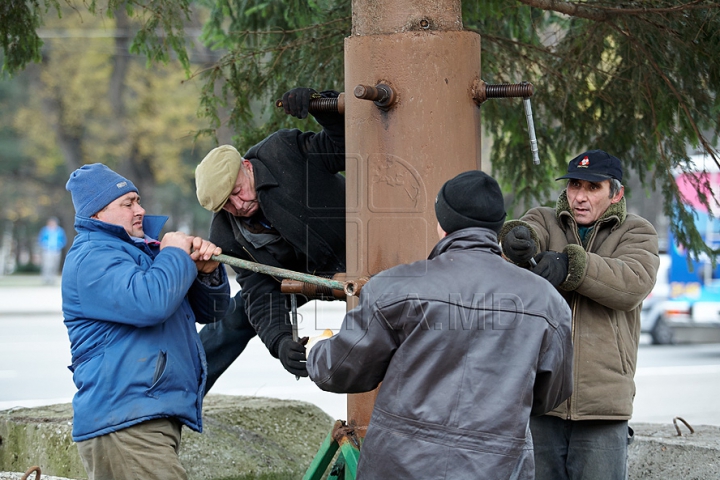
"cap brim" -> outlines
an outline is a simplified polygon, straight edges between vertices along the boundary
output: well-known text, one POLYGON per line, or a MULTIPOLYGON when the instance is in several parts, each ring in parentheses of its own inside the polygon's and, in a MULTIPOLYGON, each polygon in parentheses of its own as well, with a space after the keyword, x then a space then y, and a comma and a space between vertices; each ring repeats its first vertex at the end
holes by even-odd
POLYGON ((601 181, 613 179, 613 177, 606 175, 596 173, 588 172, 573 172, 565 175, 556 179, 556 180, 567 179, 573 179, 584 180, 592 182, 601 182, 601 181))

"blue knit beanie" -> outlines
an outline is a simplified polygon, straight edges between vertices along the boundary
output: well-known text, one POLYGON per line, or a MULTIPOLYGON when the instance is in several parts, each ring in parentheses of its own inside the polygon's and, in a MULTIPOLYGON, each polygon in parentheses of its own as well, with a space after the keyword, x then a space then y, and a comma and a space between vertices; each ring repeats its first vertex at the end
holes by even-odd
POLYGON ((103 164, 96 163, 83 166, 72 173, 66 185, 66 189, 71 193, 76 215, 84 217, 90 217, 104 208, 114 200, 130 192, 139 192, 133 183, 115 172, 103 164))

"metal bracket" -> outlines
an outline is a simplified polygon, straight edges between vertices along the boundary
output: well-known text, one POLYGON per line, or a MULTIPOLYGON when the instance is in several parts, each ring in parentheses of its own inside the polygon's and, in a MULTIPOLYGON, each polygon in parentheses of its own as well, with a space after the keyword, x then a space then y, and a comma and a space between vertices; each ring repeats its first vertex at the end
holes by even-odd
POLYGON ((691 435, 692 434, 694 433, 694 429, 689 425, 687 421, 680 417, 677 417, 673 418, 673 423, 676 429, 677 433, 678 436, 682 436, 682 434, 677 422, 679 420, 684 424, 685 424, 690 431, 691 435))

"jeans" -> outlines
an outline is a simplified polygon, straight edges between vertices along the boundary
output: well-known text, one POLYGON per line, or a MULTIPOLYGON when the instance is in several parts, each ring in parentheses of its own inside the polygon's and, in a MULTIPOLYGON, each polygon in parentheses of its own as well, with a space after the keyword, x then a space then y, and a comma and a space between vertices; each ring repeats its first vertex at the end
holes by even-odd
POLYGON ((249 322, 241 292, 238 292, 233 299, 236 308, 230 307, 225 317, 220 321, 206 325, 199 331, 200 339, 205 351, 208 367, 208 375, 205 390, 205 395, 210 390, 216 381, 244 350, 247 344, 257 333, 249 322))
POLYGON ((564 420, 555 416, 544 415, 530 418, 530 424, 534 445, 536 480, 626 480, 628 475, 627 460, 628 445, 632 440, 633 431, 629 427, 627 421, 592 420, 582 421, 564 420))
POLYGON ((43 283, 47 285, 51 285, 55 284, 59 271, 60 262, 62 254, 62 251, 43 250, 41 257, 41 274, 43 283))

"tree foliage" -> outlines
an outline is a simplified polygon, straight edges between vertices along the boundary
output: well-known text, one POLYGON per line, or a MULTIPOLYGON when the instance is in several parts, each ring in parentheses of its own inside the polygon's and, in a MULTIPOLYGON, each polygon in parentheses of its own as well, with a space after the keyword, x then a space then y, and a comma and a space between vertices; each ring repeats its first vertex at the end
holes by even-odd
MULTIPOLYGON (((495 175, 526 204, 549 201, 556 190, 555 177, 564 170, 568 159, 584 149, 603 148, 622 159, 631 175, 638 175, 646 185, 662 190, 675 237, 694 251, 708 251, 693 223, 693 212, 684 207, 672 173, 691 169, 688 152, 703 152, 716 162, 720 103, 717 94, 720 68, 720 3, 704 0, 569 1, 549 0, 481 0, 462 2, 464 28, 477 32, 482 38, 482 78, 489 83, 528 81, 535 85, 533 107, 542 163, 535 167, 530 159, 524 113, 516 101, 492 100, 482 105, 483 126, 493 139, 491 159, 495 175)), ((235 131, 237 147, 243 149, 280 127, 299 125, 275 109, 272 102, 288 89, 298 85, 343 89, 343 40, 351 31, 351 0, 196 0, 127 0, 127 13, 141 17, 143 27, 136 35, 133 48, 153 61, 167 60, 172 52, 188 67, 182 33, 188 10, 203 6, 211 10, 201 39, 205 45, 223 55, 218 61, 193 71, 192 77, 203 84, 199 112, 210 124, 198 133, 212 135, 223 126, 235 131)), ((13 72, 23 65, 16 57, 10 62, 5 42, 5 68, 13 72)), ((718 193, 707 191, 706 200, 717 201, 718 193)), ((38 24, 26 22, 28 35, 38 24)), ((37 59, 25 49, 26 61, 37 59)), ((109 0, 110 10, 120 2, 109 0)), ((89 7, 98 11, 94 0, 89 7)), ((56 2, 44 0, 46 6, 56 2)))
POLYGON ((12 73, 20 71, 30 62, 39 62, 41 58, 41 49, 44 43, 37 32, 45 23, 48 15, 54 13, 59 19, 69 9, 78 15, 85 11, 95 15, 113 18, 118 10, 124 10, 127 15, 134 18, 139 22, 135 30, 130 52, 145 55, 149 62, 168 62, 173 51, 186 69, 190 67, 186 49, 184 30, 187 21, 191 16, 189 7, 191 0, 96 0, 15 0, 4 0, 0 6, 0 39, 4 53, 3 70, 12 73))
POLYGON ((209 218, 194 198, 194 167, 211 144, 209 139, 197 142, 193 134, 205 124, 197 117, 198 84, 185 81, 192 63, 183 68, 176 55, 166 63, 147 68, 146 57, 129 53, 134 33, 144 28, 124 7, 113 12, 111 16, 94 15, 60 6, 61 17, 47 17, 41 34, 44 41, 39 62, 28 66, 0 84, 0 106, 4 113, 0 119, 0 145, 10 147, 0 150, 0 220, 6 220, 15 225, 14 230, 36 231, 49 215, 57 215, 69 234, 72 230, 73 209, 65 185, 70 172, 86 163, 102 162, 131 179, 139 188, 148 213, 171 214, 169 227, 189 230, 196 234, 206 234, 209 218))

